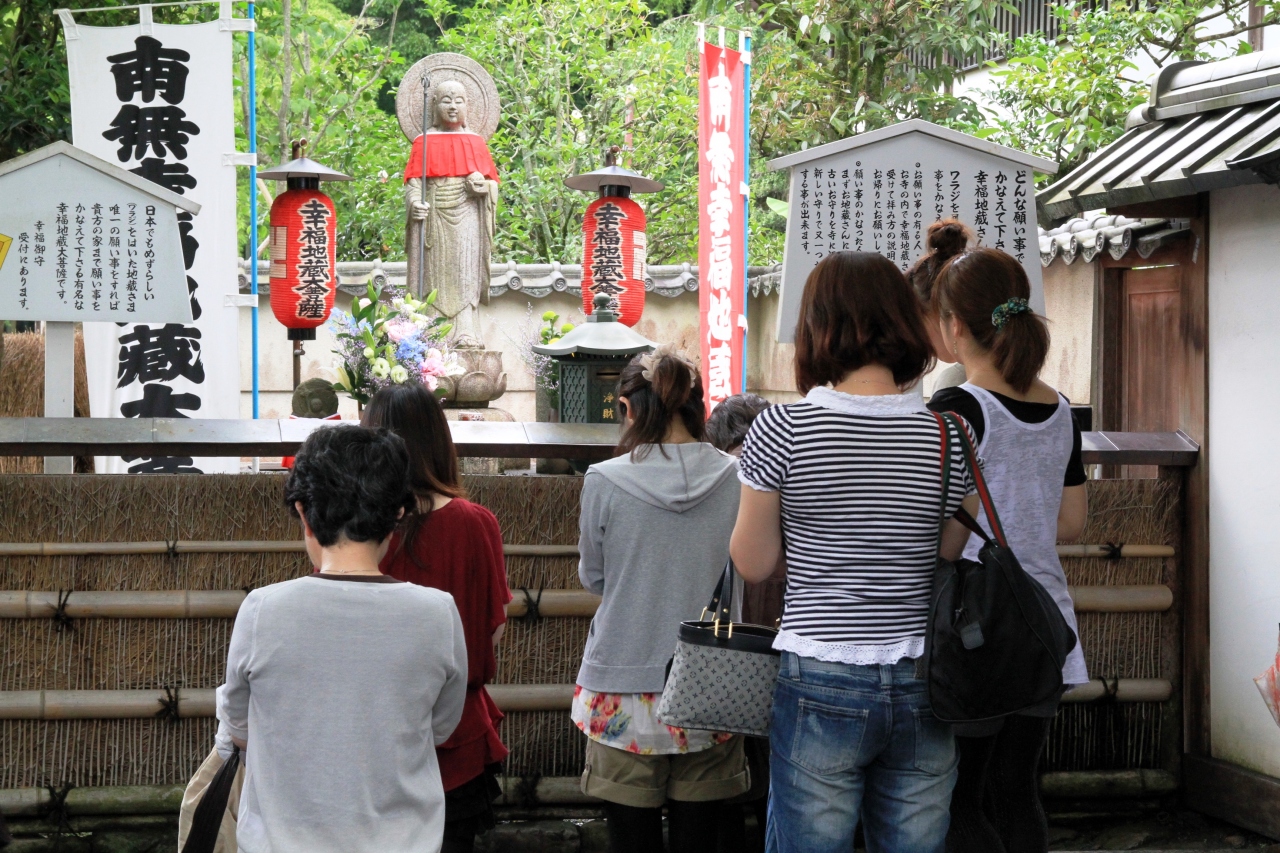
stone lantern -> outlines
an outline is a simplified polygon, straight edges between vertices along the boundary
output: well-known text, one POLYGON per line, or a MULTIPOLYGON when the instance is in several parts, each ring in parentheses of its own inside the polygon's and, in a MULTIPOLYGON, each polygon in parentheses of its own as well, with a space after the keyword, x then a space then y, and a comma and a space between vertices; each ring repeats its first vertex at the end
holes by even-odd
POLYGON ((610 296, 601 292, 594 297, 594 310, 587 319, 555 343, 532 346, 534 352, 552 357, 557 363, 559 371, 559 414, 561 423, 620 423, 622 419, 616 403, 617 386, 621 370, 635 354, 652 351, 656 345, 619 321, 616 313, 610 309, 610 296))

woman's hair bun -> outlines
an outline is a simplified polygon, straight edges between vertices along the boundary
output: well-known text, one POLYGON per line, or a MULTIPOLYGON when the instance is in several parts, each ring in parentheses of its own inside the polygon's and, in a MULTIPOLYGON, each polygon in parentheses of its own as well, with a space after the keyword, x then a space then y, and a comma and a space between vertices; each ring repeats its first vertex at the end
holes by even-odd
POLYGON ((926 307, 931 304, 934 281, 944 264, 952 258, 964 252, 973 236, 972 231, 959 220, 953 218, 934 222, 927 228, 926 239, 928 252, 920 257, 906 273, 907 280, 926 307))
POLYGON ((969 228, 957 219, 948 219, 936 222, 930 225, 927 231, 926 243, 937 264, 965 251, 973 235, 969 228))

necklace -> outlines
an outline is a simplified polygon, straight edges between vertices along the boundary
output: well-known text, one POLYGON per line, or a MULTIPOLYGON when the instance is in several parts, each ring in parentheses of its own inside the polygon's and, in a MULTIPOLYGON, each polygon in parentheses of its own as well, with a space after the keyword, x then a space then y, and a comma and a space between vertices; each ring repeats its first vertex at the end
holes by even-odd
POLYGON ((855 379, 845 381, 854 384, 878 385, 885 388, 892 387, 896 391, 898 386, 894 383, 883 380, 873 379, 855 379))
POLYGON ((327 569, 322 569, 320 573, 332 575, 365 575, 374 576, 382 574, 379 570, 372 571, 366 570, 349 570, 327 569))

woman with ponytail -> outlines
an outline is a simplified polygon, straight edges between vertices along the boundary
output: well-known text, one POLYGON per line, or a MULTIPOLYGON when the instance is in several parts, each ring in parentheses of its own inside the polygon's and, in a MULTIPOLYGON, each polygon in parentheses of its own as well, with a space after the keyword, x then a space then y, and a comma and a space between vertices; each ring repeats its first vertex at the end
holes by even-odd
POLYGON ((705 408, 699 371, 685 358, 665 346, 635 358, 621 372, 617 400, 624 423, 616 458, 589 467, 581 495, 579 576, 585 588, 603 597, 589 632, 573 698, 572 719, 588 738, 581 790, 604 801, 611 851, 663 851, 662 808, 666 804, 671 853, 716 851, 720 802, 749 790, 742 736, 668 727, 655 716, 681 621, 697 619, 723 571, 738 505, 737 461, 704 441, 705 408))
POLYGON ((928 227, 926 238, 927 251, 905 274, 920 303, 934 358, 950 364, 936 373, 933 393, 962 384, 966 378, 963 365, 957 362, 941 336, 936 307, 933 301, 934 284, 938 274, 947 261, 965 251, 974 236, 971 230, 959 220, 954 218, 935 222, 928 227))
MULTIPOLYGON (((1074 609, 1055 544, 1079 538, 1087 516, 1086 477, 1081 458, 1081 437, 1064 396, 1038 378, 1050 344, 1046 321, 1030 311, 1030 285, 1020 262, 1002 251, 983 248, 956 255, 939 270, 932 295, 944 344, 966 371, 968 379, 963 385, 934 393, 929 408, 961 414, 975 432, 984 473, 1010 545, 1024 569, 1051 593, 1072 630, 1077 630, 1074 609)), ((1038 764, 1058 698, 1041 707, 991 723, 956 726, 960 763, 947 843, 948 853, 1043 853, 1047 848, 1047 824, 1038 792, 1038 764)), ((1064 684, 1069 686, 1089 680, 1081 647, 1077 642, 1064 667, 1064 684)), ((971 536, 963 555, 976 560, 980 542, 971 536)), ((986 518, 978 521, 989 531, 986 518)))

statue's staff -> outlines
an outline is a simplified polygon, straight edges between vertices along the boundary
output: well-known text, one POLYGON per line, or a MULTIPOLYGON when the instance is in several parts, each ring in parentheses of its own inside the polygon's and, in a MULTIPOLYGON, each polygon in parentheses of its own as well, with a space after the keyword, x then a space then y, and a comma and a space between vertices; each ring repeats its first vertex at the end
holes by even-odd
MULTIPOLYGON (((428 127, 429 111, 428 113, 429 74, 424 72, 422 80, 423 88, 423 101, 421 138, 422 148, 422 155, 420 185, 420 200, 425 207, 427 203, 427 148, 426 135, 428 127)), ((427 220, 423 219, 420 225, 420 229, 417 294, 420 299, 424 296, 426 257, 426 230, 428 225, 427 220)))

